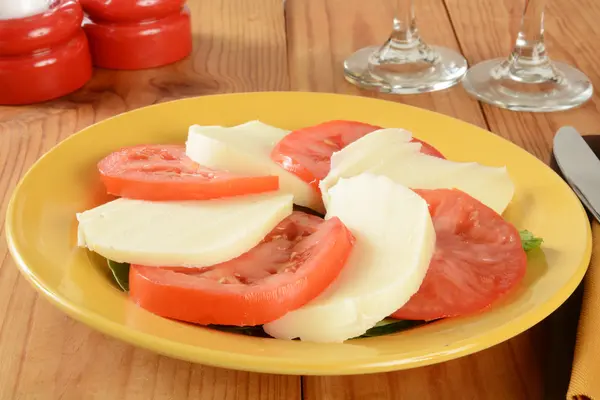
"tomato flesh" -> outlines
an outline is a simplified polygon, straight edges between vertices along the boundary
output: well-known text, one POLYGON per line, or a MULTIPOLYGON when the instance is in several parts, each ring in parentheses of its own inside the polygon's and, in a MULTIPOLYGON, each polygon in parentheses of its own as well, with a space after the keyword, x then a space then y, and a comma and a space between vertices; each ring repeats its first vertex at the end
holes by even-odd
POLYGON ((445 159, 445 158, 442 153, 437 150, 436 148, 425 142, 421 140, 414 138, 412 138, 411 142, 416 142, 421 144, 422 145, 421 150, 420 152, 424 154, 443 159, 445 159))
MULTIPOLYGON (((330 160, 333 153, 342 149, 351 143, 372 132, 383 128, 360 122, 335 120, 291 132, 274 147, 271 154, 272 160, 310 185, 317 191, 320 180, 324 179, 330 170, 330 160)), ((434 148, 421 140, 412 139, 422 144, 422 153, 437 157, 444 158, 442 154, 434 148)))
POLYGON ((426 276, 418 292, 410 299, 408 303, 392 315, 394 319, 427 320, 471 314, 485 309, 516 286, 522 279, 525 274, 527 261, 517 229, 494 211, 460 190, 438 189, 440 190, 416 190, 428 203, 436 234, 436 248, 426 276))
POLYGON ((349 144, 370 133, 381 128, 376 126, 357 122, 345 121, 330 121, 315 126, 304 128, 291 132, 275 146, 271 154, 271 158, 285 169, 293 173, 318 190, 319 181, 325 177, 330 169, 330 159, 332 154, 340 150, 349 144))
POLYGON ((255 248, 233 260, 206 268, 161 268, 132 265, 130 272, 130 295, 134 302, 150 312, 172 319, 205 325, 211 324, 245 326, 253 326, 270 322, 305 304, 320 294, 340 273, 353 247, 354 237, 338 218, 326 220, 301 212, 295 212, 284 220, 255 248))
POLYGON ((204 200, 242 195, 254 194, 277 190, 279 186, 278 177, 274 176, 243 176, 202 167, 186 156, 184 146, 176 145, 144 145, 125 148, 111 154, 98 163, 98 167, 102 180, 109 194, 125 198, 156 201, 181 200, 204 200))

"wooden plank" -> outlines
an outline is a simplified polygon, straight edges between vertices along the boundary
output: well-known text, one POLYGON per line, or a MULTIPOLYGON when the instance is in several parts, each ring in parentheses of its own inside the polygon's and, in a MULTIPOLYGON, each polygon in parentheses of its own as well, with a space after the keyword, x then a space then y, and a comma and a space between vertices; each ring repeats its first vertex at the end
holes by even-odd
POLYGON ((0 107, 0 122, 15 121, 30 121, 67 110, 89 106, 93 107, 96 119, 101 119, 131 109, 159 102, 200 95, 231 92, 288 90, 289 82, 286 55, 286 42, 282 0, 261 0, 250 2, 235 0, 203 1, 190 0, 188 5, 192 14, 194 45, 193 55, 180 62, 156 69, 133 71, 116 71, 96 69, 92 80, 82 89, 66 97, 43 104, 19 107, 0 107))
MULTIPOLYGON (((472 64, 488 59, 508 56, 514 43, 524 3, 511 0, 445 0, 460 44, 466 58, 472 64)), ((551 59, 566 62, 579 68, 590 78, 596 88, 600 87, 600 72, 597 67, 600 62, 600 55, 596 49, 600 30, 596 22, 600 12, 600 4, 592 0, 564 1, 549 0, 545 17, 545 31, 546 43, 551 59)), ((563 112, 549 113, 521 113, 505 110, 483 104, 483 110, 491 130, 523 147, 547 163, 551 156, 552 138, 559 127, 566 125, 573 126, 585 134, 600 133, 600 100, 597 90, 591 100, 580 108, 563 112)), ((534 342, 545 343, 546 349, 540 357, 540 368, 543 378, 544 399, 564 398, 568 387, 575 336, 582 291, 582 287, 560 308, 529 333, 534 342)))
POLYGON ((82 90, 64 99, 45 104, 18 108, 0 107, 0 360, 0 400, 27 399, 53 400, 106 399, 238 399, 258 400, 300 399, 300 378, 239 372, 200 366, 160 356, 104 336, 67 317, 39 296, 20 275, 8 254, 3 223, 9 196, 22 174, 42 154, 61 140, 92 123, 133 108, 181 97, 213 93, 289 89, 283 9, 281 0, 228 0, 214 1, 192 0, 189 4, 192 14, 195 43, 193 55, 185 61, 159 69, 133 72, 96 71, 94 79, 82 90))
MULTIPOLYGON (((470 64, 493 58, 508 56, 514 43, 524 2, 510 0, 445 0, 461 46, 470 64)), ((593 0, 561 1, 549 0, 545 20, 546 44, 551 58, 577 66, 590 77, 596 88, 600 87, 600 71, 597 67, 600 62, 600 54, 597 50, 597 40, 600 35, 600 28, 596 22, 600 12, 600 3, 593 0)), ((600 100, 597 89, 592 100, 581 107, 570 111, 550 113, 518 113, 487 105, 483 109, 492 131, 515 142, 546 162, 549 161, 552 137, 558 128, 564 125, 571 125, 585 133, 600 133, 600 119, 598 115, 600 100)))
MULTIPOLYGON (((383 96, 359 90, 344 81, 341 67, 344 58, 360 47, 383 42, 387 38, 391 24, 393 1, 381 0, 366 2, 359 0, 288 0, 286 11, 291 88, 298 90, 326 91, 379 97, 437 111, 486 128, 479 104, 468 96, 461 87, 435 93, 407 96, 383 96)), ((434 366, 393 373, 344 377, 308 377, 304 379, 304 395, 307 400, 383 399, 512 399, 544 399, 541 371, 543 342, 536 342, 530 331, 505 343, 471 356, 434 366)), ((416 2, 417 16, 422 34, 429 43, 459 48, 442 0, 423 0, 416 2)))
MULTIPOLYGON (((288 38, 288 51, 291 86, 292 90, 306 91, 333 92, 382 98, 432 110, 455 117, 482 127, 486 126, 477 102, 471 98, 459 87, 431 94, 408 95, 404 96, 376 95, 371 92, 361 90, 346 82, 343 76, 343 60, 354 51, 369 45, 383 43, 388 37, 392 26, 393 6, 398 0, 373 0, 368 2, 359 0, 287 0, 286 15, 288 38)), ((424 38, 429 42, 459 50, 447 15, 441 0, 421 0, 416 2, 419 21, 424 38)))

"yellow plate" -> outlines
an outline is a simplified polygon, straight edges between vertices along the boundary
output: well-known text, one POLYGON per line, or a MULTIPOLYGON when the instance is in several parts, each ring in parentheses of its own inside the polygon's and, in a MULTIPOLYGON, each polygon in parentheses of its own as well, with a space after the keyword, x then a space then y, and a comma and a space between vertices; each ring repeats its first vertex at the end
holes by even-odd
POLYGON ((123 114, 90 127, 62 142, 34 165, 16 189, 8 209, 6 225, 10 250, 25 277, 51 301, 71 316, 109 335, 169 356, 220 367, 273 373, 334 375, 378 372, 416 367, 449 360, 490 347, 516 335, 542 320, 568 298, 585 275, 591 252, 591 234, 586 214, 572 191, 551 169, 521 148, 482 129, 439 114, 390 102, 358 97, 308 93, 252 93, 201 97, 157 105, 123 114), (498 166, 507 165, 516 186, 516 195, 505 216, 520 229, 528 229, 545 239, 543 251, 530 253, 527 274, 519 289, 488 311, 471 317, 445 320, 389 336, 355 340, 342 344, 320 344, 257 338, 219 332, 157 317, 135 306, 113 283, 102 259, 76 247, 76 213, 99 204, 106 199, 96 171, 96 163, 110 152, 123 146, 152 143, 184 143, 188 126, 195 123, 229 125, 239 124, 254 119, 290 130, 333 119, 357 120, 387 127, 402 127, 434 145, 450 159, 498 166))

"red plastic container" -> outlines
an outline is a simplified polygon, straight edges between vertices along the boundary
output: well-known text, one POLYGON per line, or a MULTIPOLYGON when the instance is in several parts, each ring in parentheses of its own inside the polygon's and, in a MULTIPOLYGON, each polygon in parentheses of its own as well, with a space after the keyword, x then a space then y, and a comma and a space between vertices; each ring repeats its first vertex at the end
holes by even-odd
POLYGON ((83 12, 78 2, 74 0, 58 0, 44 13, 25 18, 0 21, 0 105, 18 105, 42 102, 63 96, 82 87, 92 77, 92 67, 87 39, 81 27, 83 12))
POLYGON ((126 0, 115 1, 99 0, 80 0, 88 17, 84 22, 84 29, 87 35, 94 65, 102 68, 132 70, 157 67, 178 61, 191 54, 192 46, 191 25, 189 12, 184 6, 185 0, 160 0, 148 1, 126 0))

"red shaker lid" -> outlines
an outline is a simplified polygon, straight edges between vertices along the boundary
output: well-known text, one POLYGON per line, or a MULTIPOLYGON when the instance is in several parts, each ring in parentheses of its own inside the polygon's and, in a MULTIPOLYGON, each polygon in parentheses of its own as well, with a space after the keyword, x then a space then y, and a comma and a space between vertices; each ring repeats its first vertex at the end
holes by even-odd
POLYGON ((63 0, 46 12, 25 18, 0 21, 0 56, 13 55, 18 55, 49 47, 54 43, 58 43, 66 40, 75 35, 80 28, 83 17, 83 12, 81 6, 74 0, 63 0))
POLYGON ((179 13, 185 4, 186 0, 121 0, 117 1, 105 0, 79 0, 88 15, 93 21, 116 22, 137 22, 152 19, 159 19, 171 15, 179 13))
POLYGON ((80 88, 91 78, 92 68, 87 40, 81 28, 83 12, 78 2, 74 0, 57 0, 47 12, 29 17, 0 21, 0 104, 11 105, 36 103, 60 97, 80 88))
MULTIPOLYGON (((129 70, 152 68, 172 63, 182 59, 189 55, 192 49, 191 25, 189 11, 186 7, 180 9, 181 0, 169 2, 178 6, 177 11, 162 18, 131 22, 110 22, 96 19, 84 21, 84 29, 88 37, 91 52, 94 65, 103 68, 129 70)), ((166 0, 160 0, 166 4, 166 0)))

